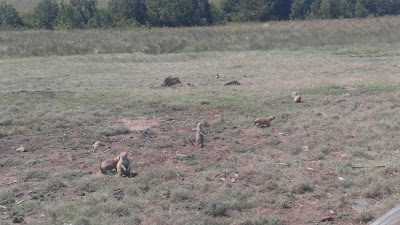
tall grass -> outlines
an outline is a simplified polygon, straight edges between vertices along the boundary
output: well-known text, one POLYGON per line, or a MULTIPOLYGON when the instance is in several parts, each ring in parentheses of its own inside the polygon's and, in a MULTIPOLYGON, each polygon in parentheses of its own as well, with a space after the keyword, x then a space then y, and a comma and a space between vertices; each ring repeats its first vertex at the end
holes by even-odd
POLYGON ((132 30, 83 30, 61 31, 37 30, 11 31, 0 31, 0 56, 32 56, 110 53, 127 53, 140 52, 154 54, 185 52, 220 51, 261 50, 286 49, 319 48, 342 46, 375 46, 383 43, 391 45, 398 43, 400 32, 400 17, 382 17, 376 18, 335 20, 295 21, 242 24, 232 24, 224 26, 197 27, 187 28, 139 28, 132 30))

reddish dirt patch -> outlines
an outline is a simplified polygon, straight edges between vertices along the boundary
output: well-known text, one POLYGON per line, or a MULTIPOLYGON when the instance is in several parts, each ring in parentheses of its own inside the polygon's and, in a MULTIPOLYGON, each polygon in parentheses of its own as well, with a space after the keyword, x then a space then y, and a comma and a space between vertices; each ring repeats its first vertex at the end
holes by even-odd
POLYGON ((157 127, 159 126, 160 122, 164 121, 163 119, 159 118, 150 118, 143 116, 139 116, 141 117, 127 118, 122 118, 120 121, 127 127, 132 131, 139 131, 144 130, 148 128, 152 128, 157 127))

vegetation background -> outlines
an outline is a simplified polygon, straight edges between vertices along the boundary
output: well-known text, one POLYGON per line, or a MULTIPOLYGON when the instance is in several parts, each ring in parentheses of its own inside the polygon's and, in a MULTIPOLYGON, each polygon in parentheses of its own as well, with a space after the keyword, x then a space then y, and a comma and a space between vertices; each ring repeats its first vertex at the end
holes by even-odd
POLYGON ((10 0, 0 5, 0 143, 0 223, 99 225, 118 224, 229 224, 248 225, 353 224, 368 223, 398 204, 400 196, 400 144, 397 136, 400 129, 400 39, 400 18, 398 14, 398 1, 365 0, 341 1, 320 0, 266 1, 158 1, 154 0, 112 1, 73 0, 68 2, 47 0, 36 2, 10 0), (99 174, 99 160, 115 157, 121 151, 128 151, 136 177, 118 179, 114 174, 99 174), (197 121, 207 121, 205 147, 199 150, 190 144, 197 121), (253 126, 253 116, 276 116, 269 128, 258 129, 253 126), (167 76, 178 76, 183 84, 170 88, 160 86, 167 76), (292 104, 291 91, 301 92, 304 103, 292 104), (240 86, 223 86, 231 80, 239 80, 240 86), (102 143, 95 149, 90 145, 96 141, 102 143), (24 152, 15 151, 21 146, 26 147, 24 152), (220 78, 214 79, 218 71, 220 78))
POLYGON ((229 22, 268 21, 274 20, 313 19, 360 18, 370 16, 398 15, 400 11, 400 1, 374 0, 220 0, 216 1, 202 0, 113 0, 100 2, 100 8, 98 0, 71 0, 67 2, 55 0, 22 1, 9 0, 0 4, 0 27, 3 29, 16 27, 52 29, 56 30, 79 28, 131 28, 140 26, 157 27, 168 27, 199 26, 219 24, 229 22), (22 13, 18 12, 15 7, 19 8, 22 13))

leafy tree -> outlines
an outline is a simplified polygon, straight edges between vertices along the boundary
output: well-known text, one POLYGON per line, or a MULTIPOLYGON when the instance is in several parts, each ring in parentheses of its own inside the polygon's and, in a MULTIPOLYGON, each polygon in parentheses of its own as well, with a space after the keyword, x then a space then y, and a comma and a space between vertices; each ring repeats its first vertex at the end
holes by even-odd
POLYGON ((98 9, 95 13, 93 17, 88 21, 88 26, 91 28, 109 28, 113 26, 113 21, 110 15, 107 10, 102 9, 98 9))
POLYGON ((224 17, 227 21, 235 21, 239 22, 250 21, 259 21, 265 17, 266 7, 265 0, 224 0, 222 3, 222 9, 224 17))
POLYGON ((340 14, 340 12, 339 5, 337 0, 322 0, 321 5, 321 15, 323 19, 332 19, 339 18, 340 14))
POLYGON ((56 0, 41 0, 38 4, 34 9, 33 11, 34 23, 35 26, 40 28, 51 29, 56 25, 56 20, 58 16, 59 10, 59 6, 56 0))
POLYGON ((118 24, 125 23, 125 21, 131 21, 135 22, 136 21, 141 24, 145 24, 147 19, 146 11, 146 7, 143 0, 111 0, 109 3, 108 8, 111 18, 114 22, 114 23, 118 24))
POLYGON ((291 7, 291 11, 290 16, 291 19, 305 19, 309 12, 311 7, 311 4, 315 1, 311 0, 293 0, 291 7))
POLYGON ((285 20, 289 19, 289 17, 291 10, 292 0, 268 0, 266 3, 268 11, 267 11, 266 15, 268 15, 262 20, 285 20))
POLYGON ((354 16, 357 17, 364 17, 368 16, 369 13, 367 8, 362 4, 361 0, 357 0, 355 4, 354 11, 354 16))
POLYGON ((23 24, 21 18, 20 18, 18 13, 13 6, 4 2, 0 3, 0 26, 22 26, 23 24))
POLYGON ((146 0, 146 5, 148 20, 149 24, 153 26, 193 26, 211 24, 212 22, 211 7, 207 0, 146 0))

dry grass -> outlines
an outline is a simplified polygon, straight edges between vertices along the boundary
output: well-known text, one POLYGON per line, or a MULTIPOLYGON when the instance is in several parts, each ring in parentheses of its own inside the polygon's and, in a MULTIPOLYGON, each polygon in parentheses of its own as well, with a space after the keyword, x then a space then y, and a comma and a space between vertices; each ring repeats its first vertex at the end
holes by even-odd
POLYGON ((289 50, 312 49, 325 49, 334 51, 338 54, 371 55, 394 54, 390 51, 394 45, 398 45, 398 38, 400 34, 400 17, 382 17, 378 18, 355 19, 328 21, 329 20, 275 22, 267 23, 237 24, 222 26, 183 28, 170 29, 166 28, 138 28, 134 30, 85 30, 63 31, 34 30, 18 31, 1 31, 0 36, 0 56, 28 56, 61 55, 119 53, 133 53, 138 52, 154 54, 167 53, 192 52, 225 51, 268 50, 285 49, 289 50))
MULTIPOLYGON (((337 223, 347 224, 372 221, 395 205, 400 193, 398 133, 400 126, 399 75, 400 47, 386 36, 382 36, 383 43, 372 47, 378 51, 369 52, 362 41, 350 48, 346 45, 321 49, 317 46, 295 51, 280 47, 272 51, 234 51, 190 52, 156 55, 148 55, 142 53, 39 57, 4 57, 0 61, 0 150, 2 177, 0 184, 0 206, 0 219, 9 223, 22 219, 29 224, 267 224, 273 225, 318 223, 322 219, 332 215, 337 223), (127 150, 137 175, 131 179, 99 174, 98 167, 100 159, 108 158, 123 150, 127 150), (121 119, 143 118, 150 123, 158 121, 151 129, 152 135, 146 139, 138 139, 136 131, 129 131, 121 119), (201 151, 189 145, 189 139, 194 137, 192 130, 198 121, 207 121, 205 146, 201 151), (270 127, 263 129, 254 128, 252 115, 263 116, 276 115, 270 127), (179 77, 184 85, 179 87, 161 88, 162 80, 170 75, 179 77), (361 199, 368 202, 368 207, 359 211, 352 209, 352 200, 361 199), (293 104, 290 95, 293 90, 302 93, 304 104, 293 104), (228 88, 222 84, 235 79, 239 80, 243 85, 228 88), (352 169, 351 165, 383 165, 386 167, 352 169), (90 146, 97 139, 104 143, 94 152, 90 146), (21 145, 26 146, 28 152, 15 154, 15 149, 21 145), (214 77, 216 71, 222 76, 218 81, 214 77), (213 114, 223 114, 223 118, 214 117, 213 114)), ((364 21, 379 21, 373 18, 364 21)))

